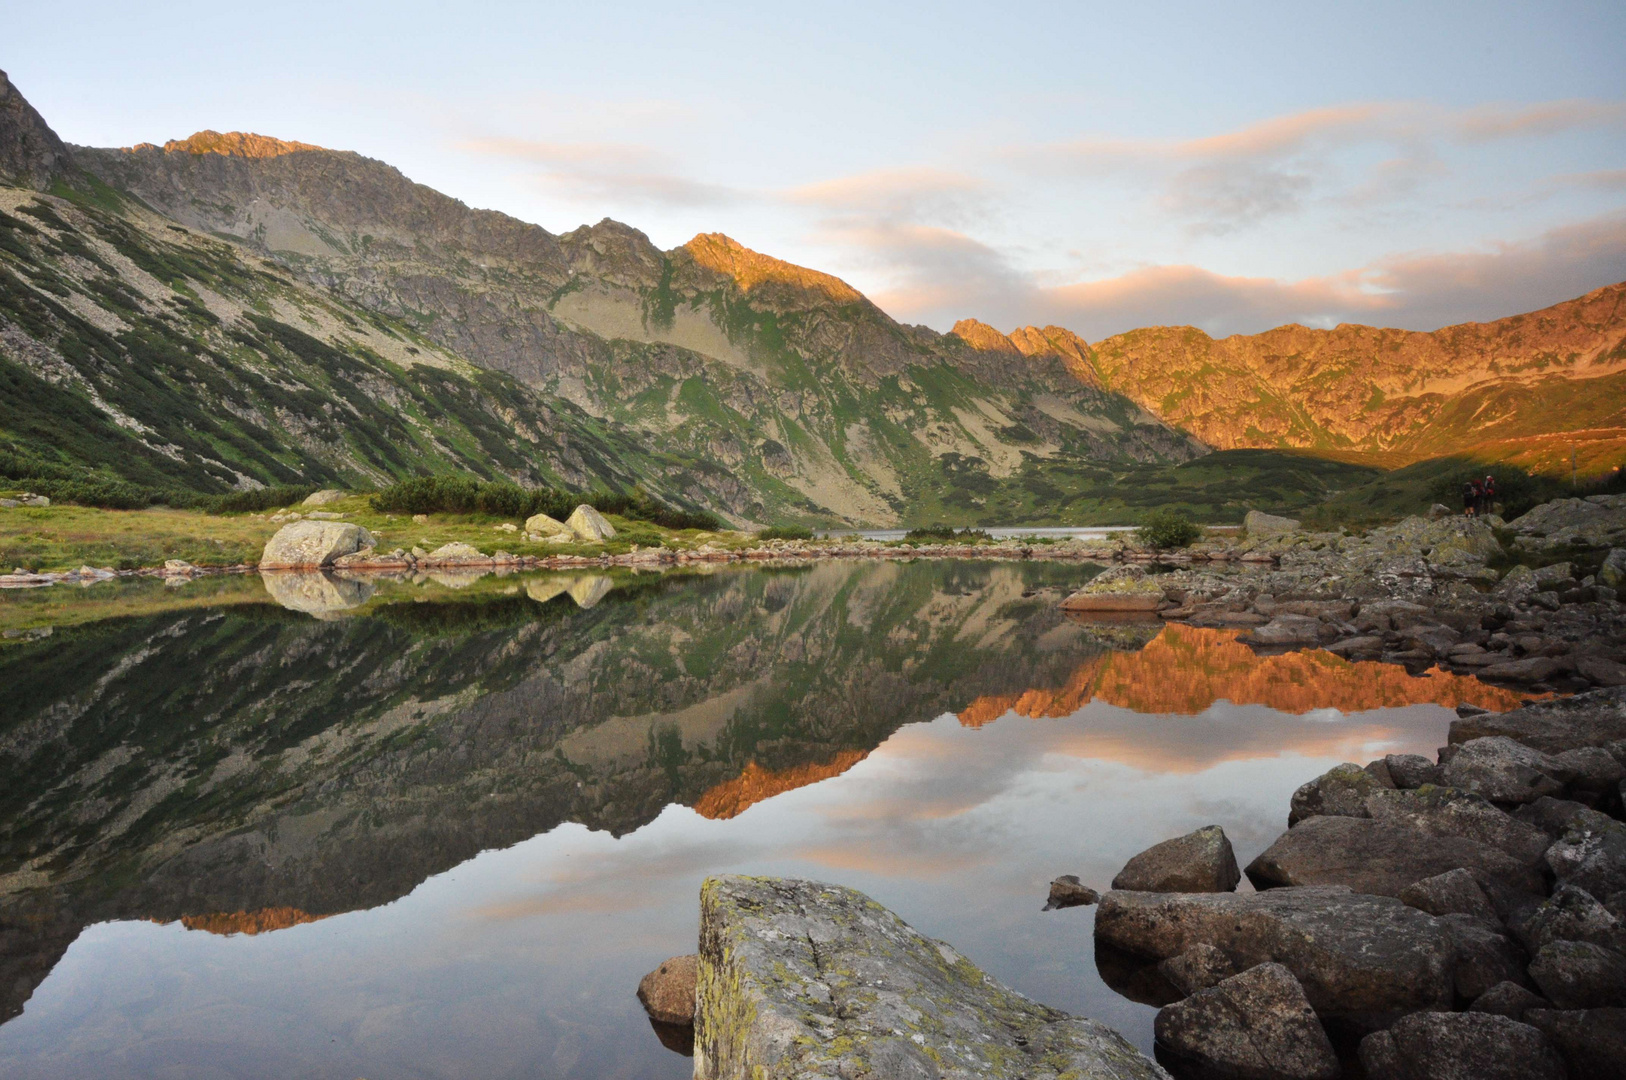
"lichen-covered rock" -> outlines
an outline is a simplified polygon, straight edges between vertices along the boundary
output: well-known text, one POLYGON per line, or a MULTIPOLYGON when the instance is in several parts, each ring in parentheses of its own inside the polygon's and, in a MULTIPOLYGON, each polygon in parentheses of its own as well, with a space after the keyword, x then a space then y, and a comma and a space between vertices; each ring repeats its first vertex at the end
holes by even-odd
POLYGON ((709 878, 702 887, 694 1075, 703 1080, 768 1080, 811 1077, 1053 1078, 1147 1080, 1168 1075, 1110 1028, 1035 1003, 1001 985, 943 943, 927 939, 871 899, 853 890, 802 880, 729 876, 709 878))
POLYGON ((1146 575, 1144 568, 1132 564, 1107 570, 1066 598, 1059 605, 1063 610, 1109 612, 1151 612, 1164 600, 1164 590, 1161 584, 1146 575))
POLYGON ((1111 883, 1113 889, 1155 892, 1222 892, 1234 890, 1241 878, 1231 844, 1220 826, 1211 825, 1155 845, 1131 858, 1111 883))
POLYGON ((1300 786, 1291 797, 1289 823, 1290 828, 1310 817, 1322 816, 1370 817, 1366 804, 1367 797, 1385 788, 1377 778, 1355 763, 1344 763, 1334 767, 1319 777, 1300 786))
POLYGON ((667 959, 642 979, 637 990, 637 996, 650 1018, 660 1023, 681 1025, 692 1024, 695 1013, 697 957, 692 954, 667 959))
POLYGON ((1396 897, 1409 885, 1458 868, 1467 868, 1480 880, 1495 879, 1523 892, 1538 894, 1544 891, 1544 877, 1538 868, 1479 841, 1459 836, 1432 836, 1401 824, 1350 817, 1309 818, 1282 835, 1245 869, 1256 889, 1311 885, 1344 885, 1361 892, 1396 897))
POLYGON ((1365 806, 1372 820, 1403 826, 1431 836, 1454 836, 1474 840, 1498 849, 1522 863, 1538 867, 1551 841, 1550 837, 1538 827, 1512 817, 1478 794, 1450 787, 1427 785, 1416 789, 1379 791, 1368 797, 1365 806))
POLYGON ((1534 1007, 1525 1012, 1523 1020, 1545 1033, 1569 1066, 1571 1080, 1626 1077, 1626 1008, 1603 1008, 1587 1010, 1560 1010, 1534 1007))
POLYGON ((1414 789, 1426 784, 1440 784, 1443 779, 1443 771, 1442 767, 1420 755, 1413 754, 1387 755, 1384 760, 1388 768, 1389 774, 1398 789, 1414 789))
POLYGON ((1202 944, 1214 945, 1242 968, 1268 962, 1281 963, 1293 973, 1319 1015, 1362 1021, 1410 1010, 1451 1007, 1454 998, 1452 972, 1456 949, 1448 930, 1435 919, 1392 898, 1355 893, 1341 886, 1273 889, 1262 893, 1163 894, 1114 891, 1103 896, 1094 922, 1096 943, 1159 962, 1202 944))
POLYGON ((1358 1054, 1369 1080, 1566 1080, 1565 1064, 1544 1034, 1535 1027, 1503 1016, 1484 1012, 1461 1013, 1416 1013, 1398 1020, 1389 1030, 1372 1033, 1361 1041, 1358 1054))
POLYGON ((1451 722, 1449 743, 1460 744, 1487 737, 1505 736, 1541 752, 1554 754, 1584 746, 1604 746, 1626 738, 1626 687, 1593 690, 1569 697, 1534 702, 1505 713, 1488 712, 1460 718, 1451 722))
POLYGON ((524 524, 524 531, 544 538, 559 537, 574 537, 574 533, 570 526, 546 514, 539 513, 527 519, 524 524))
POLYGON ((1159 963, 1157 967, 1160 975, 1181 994, 1186 995, 1214 986, 1237 973, 1236 967, 1225 953, 1212 945, 1202 943, 1159 963))
POLYGON ((1167 1056, 1181 1074, 1203 1077, 1245 1077, 1254 1080, 1335 1080, 1341 1074, 1337 1057, 1300 984, 1285 966, 1266 962, 1160 1010, 1153 1025, 1160 1057, 1167 1056))
POLYGON ((1563 789, 1563 782, 1552 774, 1557 767, 1550 756, 1505 736, 1494 736, 1464 742, 1445 766, 1444 778, 1447 785, 1474 792, 1493 802, 1508 803, 1528 803, 1544 796, 1558 795, 1563 789))
POLYGON ((1091 905, 1098 901, 1100 895, 1097 891, 1082 884, 1076 875, 1061 875, 1050 883, 1047 902, 1042 910, 1053 910, 1071 907, 1091 905))
POLYGON ((483 553, 473 546, 463 542, 452 542, 443 545, 428 553, 420 562, 427 566, 454 566, 473 563, 491 563, 492 557, 483 553))
POLYGON ((1559 881, 1585 890, 1602 902, 1626 888, 1626 825, 1594 810, 1582 809, 1571 816, 1559 838, 1546 852, 1545 859, 1559 881))
POLYGON ((616 536, 616 530, 595 508, 587 504, 582 504, 577 506, 565 524, 580 542, 601 542, 616 536))
POLYGON ((1626 956, 1590 942, 1553 941, 1541 948, 1530 964, 1529 974, 1545 996, 1561 1009, 1583 1009, 1626 1006, 1626 956))
POLYGON ((1402 889, 1398 895, 1403 903, 1435 916, 1460 913, 1495 922, 1498 916, 1488 897, 1469 871, 1458 868, 1448 872, 1418 881, 1402 889))
POLYGON ((1516 924, 1514 928, 1525 948, 1533 954, 1553 941, 1586 941, 1626 954, 1626 929, 1602 903, 1586 891, 1568 883, 1560 883, 1549 898, 1516 924))
POLYGON ((312 569, 330 565, 339 557, 374 544, 374 539, 366 529, 351 523, 332 521, 314 521, 302 520, 284 526, 266 543, 259 565, 261 569, 312 569))

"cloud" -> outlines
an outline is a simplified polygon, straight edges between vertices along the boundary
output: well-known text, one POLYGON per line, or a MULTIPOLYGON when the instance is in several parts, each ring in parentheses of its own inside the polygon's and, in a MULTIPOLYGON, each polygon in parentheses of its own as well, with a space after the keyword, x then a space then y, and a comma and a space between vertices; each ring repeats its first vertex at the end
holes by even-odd
POLYGON ((673 208, 717 207, 738 203, 750 197, 746 191, 725 185, 694 180, 673 171, 664 157, 649 148, 631 144, 592 142, 556 142, 502 138, 482 138, 462 141, 460 149, 536 163, 544 167, 537 179, 570 201, 597 206, 605 203, 650 205, 673 208))
POLYGON ((1498 243, 1480 251, 1400 254, 1348 272, 1288 282, 1266 277, 1227 276, 1192 265, 1149 266, 1108 279, 1043 287, 1030 275, 1017 274, 996 252, 964 237, 952 243, 902 235, 890 252, 907 269, 905 286, 876 293, 875 300, 897 318, 944 326, 963 316, 975 316, 1006 330, 1028 324, 1065 326, 1092 341, 1141 326, 1194 325, 1216 336, 1257 332, 1290 322, 1321 327, 1355 321, 1420 330, 1469 321, 1486 321, 1547 306, 1626 279, 1626 214, 1559 227, 1527 241, 1498 243))
POLYGON ((994 191, 990 181, 964 173, 925 167, 878 170, 792 188, 783 195, 786 200, 843 215, 861 215, 867 218, 893 221, 934 222, 940 225, 960 225, 985 216, 994 191))

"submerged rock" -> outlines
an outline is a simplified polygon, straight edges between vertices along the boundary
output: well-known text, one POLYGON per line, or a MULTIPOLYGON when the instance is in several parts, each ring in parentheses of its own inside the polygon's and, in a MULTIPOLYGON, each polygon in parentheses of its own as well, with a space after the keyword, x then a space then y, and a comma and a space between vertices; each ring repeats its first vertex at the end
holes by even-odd
POLYGON ((852 890, 803 880, 727 876, 709 878, 702 887, 694 1075, 703 1080, 771 1080, 818 1076, 1052 1078, 1150 1080, 1168 1075, 1110 1028, 1032 1002, 995 981, 945 944, 925 938, 872 899, 852 890))
POLYGON ((1082 884, 1076 875, 1061 875, 1050 883, 1047 903, 1042 910, 1053 910, 1071 907, 1091 905, 1098 901, 1100 895, 1097 891, 1082 884))
POLYGON ((1300 984, 1285 966, 1266 962, 1160 1010, 1153 1025, 1160 1057, 1167 1055, 1182 1076, 1227 1078, 1246 1077, 1256 1080, 1335 1080, 1341 1074, 1337 1057, 1300 984))
POLYGON ((1112 889, 1154 892, 1232 892, 1241 879, 1232 847, 1220 826, 1210 825, 1183 836, 1162 842, 1132 857, 1112 882, 1112 889))
POLYGON ((1111 891, 1102 898, 1095 922, 1096 943, 1157 962, 1204 944, 1219 948, 1241 968, 1274 961, 1290 969, 1320 1016, 1346 1018, 1360 1022, 1409 1010, 1451 1007, 1454 995, 1452 968, 1456 949, 1449 931, 1438 920, 1389 897, 1361 894, 1336 886, 1273 889, 1262 893, 1165 894, 1111 891))
POLYGON ((642 979, 637 990, 637 997, 651 1019, 667 1025, 692 1025, 695 1011, 697 955, 691 954, 667 959, 642 979))
POLYGON ((1565 1064, 1544 1034, 1536 1027, 1492 1013, 1446 1013, 1424 1012, 1404 1017, 1388 1030, 1372 1033, 1360 1042, 1359 1058, 1370 1080, 1566 1080, 1565 1064))

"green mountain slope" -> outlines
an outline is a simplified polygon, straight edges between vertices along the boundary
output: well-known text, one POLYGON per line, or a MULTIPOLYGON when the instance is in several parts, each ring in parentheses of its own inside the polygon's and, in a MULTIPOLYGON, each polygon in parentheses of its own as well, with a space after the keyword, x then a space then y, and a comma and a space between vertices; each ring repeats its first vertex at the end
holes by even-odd
POLYGON ((564 399, 652 444, 681 450, 738 478, 745 492, 733 506, 706 500, 702 484, 683 489, 692 499, 744 517, 887 523, 938 517, 978 521, 991 514, 989 493, 1005 493, 1001 505, 1029 520, 1053 519, 1055 511, 1023 481, 1055 474, 1049 485, 1069 491, 1070 476, 1084 464, 1186 461, 1203 448, 1121 396, 1081 382, 1062 355, 983 350, 961 337, 898 324, 842 281, 758 254, 721 235, 704 235, 665 253, 637 231, 609 220, 559 236, 500 214, 474 210, 361 156, 241 134, 202 133, 185 141, 123 150, 73 149, 77 164, 183 224, 241 243, 353 302, 402 321, 473 363, 564 399))

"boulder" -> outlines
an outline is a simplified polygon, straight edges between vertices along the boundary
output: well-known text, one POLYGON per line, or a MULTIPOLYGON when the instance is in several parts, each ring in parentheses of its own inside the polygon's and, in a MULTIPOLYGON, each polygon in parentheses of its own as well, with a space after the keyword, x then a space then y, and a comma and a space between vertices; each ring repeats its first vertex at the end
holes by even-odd
POLYGON ((1582 498, 1558 499, 1538 506, 1507 524, 1515 536, 1514 547, 1536 552, 1559 551, 1573 547, 1603 548, 1626 542, 1626 496, 1607 495, 1582 498))
POLYGON ((1458 868, 1447 872, 1415 882, 1399 891, 1399 899, 1404 903, 1435 916, 1460 913, 1495 922, 1497 914, 1488 897, 1468 870, 1458 868))
POLYGON ((1560 884, 1549 898, 1537 907, 1514 927, 1526 949, 1533 954, 1553 941, 1586 941, 1626 954, 1626 929, 1608 909, 1589 893, 1570 884, 1560 884))
POLYGON ((1076 875, 1063 875, 1051 881, 1047 902, 1042 910, 1053 910, 1071 907, 1091 905, 1098 901, 1100 895, 1097 891, 1082 884, 1076 875))
POLYGON ((1590 942, 1570 941, 1553 941, 1542 947, 1529 965, 1529 974, 1544 995, 1560 1009, 1585 1009, 1626 1006, 1626 956, 1590 942))
POLYGON ((1559 838, 1546 852, 1545 860, 1559 881, 1585 890, 1600 900, 1606 900, 1614 894, 1626 889, 1626 825, 1593 810, 1583 809, 1572 816, 1559 838))
POLYGON ((1538 827, 1510 816, 1478 794, 1455 788, 1431 785, 1415 789, 1374 792, 1366 801, 1367 814, 1374 820, 1404 826, 1432 836, 1458 836, 1487 844, 1532 867, 1539 866, 1551 842, 1550 836, 1538 827))
POLYGON ((1248 632, 1241 640, 1248 644, 1272 646, 1316 646, 1321 640, 1323 625, 1318 619, 1302 615, 1282 614, 1274 617, 1271 621, 1248 632))
POLYGON ((377 588, 372 581, 317 571, 282 571, 261 575, 261 580, 268 594, 282 607, 308 614, 325 621, 336 619, 370 599, 377 588))
POLYGON ((1452 976, 1455 948, 1449 930, 1436 919, 1388 897, 1358 894, 1339 886, 1273 889, 1262 893, 1201 893, 1167 894, 1113 891, 1103 896, 1095 920, 1096 944, 1158 962, 1207 943, 1222 951, 1240 968, 1274 961, 1287 967, 1301 984, 1311 1004, 1322 1017, 1347 1019, 1359 1023, 1415 1009, 1449 1008, 1454 998, 1452 976))
POLYGON ((1487 680, 1530 684, 1547 681, 1564 670, 1564 665, 1557 659, 1544 656, 1533 656, 1520 659, 1502 661, 1479 667, 1477 677, 1487 680))
POLYGON ((1546 1008, 1530 1008, 1522 1019, 1543 1032, 1553 1044, 1569 1066, 1571 1080, 1626 1077, 1626 1008, 1606 1008, 1583 1010, 1557 1010, 1546 1008))
POLYGON ((1578 812, 1590 809, 1582 803, 1548 796, 1538 799, 1531 803, 1519 806, 1512 814, 1516 819, 1538 828, 1555 840, 1561 835, 1578 812))
POLYGON ((1626 586, 1626 548, 1617 548, 1610 549, 1603 561, 1597 576, 1599 583, 1618 590, 1626 586))
POLYGON ((565 523, 578 541, 587 543, 600 542, 612 538, 616 535, 616 530, 595 508, 587 504, 582 504, 577 506, 565 523))
POLYGON ((642 979, 637 990, 637 997, 651 1019, 665 1024, 690 1025, 694 1022, 696 990, 697 955, 690 954, 667 959, 642 979))
POLYGON ((1360 1041, 1359 1058, 1369 1080, 1567 1080, 1564 1062, 1544 1034, 1531 1025, 1491 1013, 1415 1013, 1396 1022, 1389 1030, 1372 1033, 1360 1041))
POLYGON ((1266 962, 1160 1010, 1153 1025, 1159 1057, 1170 1062, 1181 1076, 1210 1077, 1245 1077, 1257 1080, 1337 1080, 1341 1073, 1336 1054, 1301 986, 1285 966, 1266 962))
POLYGON ((1212 945, 1198 944, 1178 955, 1160 962, 1157 966, 1158 973, 1181 994, 1187 996, 1215 985, 1237 973, 1236 968, 1225 953, 1212 945))
POLYGON ((1529 1009, 1550 1008, 1550 1003, 1532 991, 1514 981, 1504 981, 1494 985, 1474 1000, 1468 1011, 1491 1013, 1508 1017, 1516 1020, 1521 1019, 1529 1009))
POLYGON ((1232 847, 1220 826, 1212 825, 1194 831, 1184 836, 1161 842, 1131 858, 1112 882, 1112 889, 1154 892, 1222 892, 1234 890, 1241 877, 1232 847))
POLYGON ((1344 763, 1334 767, 1319 777, 1300 786, 1291 798, 1288 823, 1291 828, 1307 818, 1318 816, 1342 816, 1367 817, 1366 798, 1385 788, 1378 778, 1354 763, 1344 763))
POLYGON ((1483 713, 1457 719, 1451 723, 1449 741, 1453 744, 1465 743, 1484 737, 1504 736, 1544 753, 1558 753, 1584 746, 1604 746, 1626 738, 1626 687, 1593 690, 1568 697, 1533 702, 1506 713, 1483 713))
POLYGON ((1480 879, 1498 879, 1525 893, 1544 892, 1544 876, 1535 868, 1477 840, 1455 836, 1430 836, 1401 824, 1348 817, 1318 817, 1305 820, 1281 836, 1245 869, 1256 889, 1265 890, 1287 886, 1344 885, 1361 892, 1397 898, 1408 885, 1463 867, 1480 879))
POLYGON ((1541 797, 1559 794, 1565 785, 1548 771, 1557 768, 1549 756, 1505 736, 1493 736, 1465 742, 1445 767, 1444 779, 1448 785, 1477 793, 1494 802, 1511 803, 1529 803, 1541 797))
POLYGON ((336 489, 321 489, 303 499, 302 505, 308 507, 321 507, 340 501, 346 497, 346 493, 336 489))
POLYGON ((574 532, 570 526, 553 518, 548 515, 539 513, 528 518, 524 524, 524 531, 544 538, 548 538, 561 536, 574 538, 574 532))
POLYGON ((1150 1080, 1167 1075, 1109 1027, 1038 1004, 1003 986, 943 943, 922 936, 881 905, 853 890, 803 880, 727 876, 708 878, 702 888, 693 1075, 701 1080, 781 1080, 810 1076, 1049 1078, 1150 1080))
POLYGON ((1608 751, 1601 747, 1588 746, 1550 755, 1554 764, 1567 781, 1566 789, 1569 794, 1594 802, 1606 799, 1610 791, 1626 778, 1626 768, 1608 751))
POLYGON ((1471 1001, 1502 981, 1527 982, 1525 975, 1526 955, 1498 923, 1463 914, 1448 914, 1439 919, 1448 930, 1457 949, 1453 965, 1453 980, 1457 997, 1462 1001, 1471 1001))
POLYGON ((332 564, 335 559, 374 544, 374 538, 367 530, 355 524, 335 521, 316 521, 302 520, 282 526, 265 545, 259 565, 261 569, 313 569, 332 564))
POLYGON ((1574 658, 1576 674, 1597 686, 1610 688, 1626 686, 1626 665, 1607 657, 1592 655, 1582 655, 1574 658))
POLYGON ((1250 540, 1257 540, 1299 531, 1301 524, 1299 520, 1265 513, 1258 511, 1249 511, 1244 520, 1244 528, 1250 540))
POLYGON ((1440 784, 1443 780, 1443 768, 1419 754, 1401 754, 1389 755, 1384 759, 1395 787, 1402 789, 1413 789, 1426 784, 1440 784))
POLYGON ((1142 567, 1130 565, 1111 569, 1102 573, 1087 584, 1064 599, 1060 604, 1061 610, 1089 612, 1153 612, 1165 600, 1163 587, 1147 575, 1142 567))

